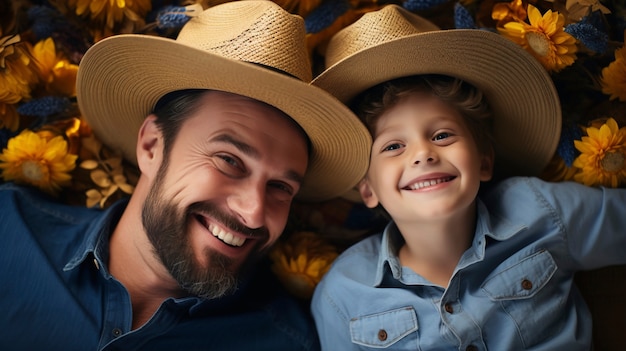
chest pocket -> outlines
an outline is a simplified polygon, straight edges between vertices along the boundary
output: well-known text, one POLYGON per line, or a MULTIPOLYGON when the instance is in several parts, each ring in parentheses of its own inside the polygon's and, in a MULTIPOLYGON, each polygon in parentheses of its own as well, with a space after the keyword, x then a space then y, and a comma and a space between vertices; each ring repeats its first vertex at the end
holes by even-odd
POLYGON ((512 257, 520 261, 513 263, 506 261, 497 268, 504 267, 502 270, 498 269, 487 278, 483 285, 483 289, 492 300, 522 299, 531 297, 537 293, 550 279, 557 269, 557 265, 548 251, 543 250, 521 259, 517 257, 512 257))
POLYGON ((563 320, 559 311, 562 305, 558 284, 548 284, 557 270, 557 265, 550 253, 544 249, 524 257, 514 256, 503 262, 484 282, 482 289, 492 301, 497 301, 499 307, 503 309, 515 324, 523 344, 528 348, 553 335, 562 327, 563 320), (542 321, 539 327, 537 321, 542 321))
POLYGON ((370 347, 381 348, 389 347, 411 333, 417 331, 418 327, 417 319, 415 311, 411 306, 403 308, 355 318, 350 321, 350 329, 352 341, 354 343, 370 347))

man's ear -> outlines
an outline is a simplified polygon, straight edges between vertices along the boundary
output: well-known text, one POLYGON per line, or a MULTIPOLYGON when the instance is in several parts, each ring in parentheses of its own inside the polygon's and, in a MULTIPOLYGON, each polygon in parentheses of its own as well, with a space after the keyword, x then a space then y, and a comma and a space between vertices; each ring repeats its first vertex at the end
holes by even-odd
POLYGON ((372 190, 366 177, 362 180, 361 180, 357 186, 364 204, 370 208, 375 208, 379 203, 378 199, 376 195, 372 190))
POLYGON ((137 164, 142 174, 155 174, 160 166, 163 153, 163 143, 162 134, 155 122, 157 117, 151 113, 143 122, 138 133, 138 139, 136 148, 137 164))

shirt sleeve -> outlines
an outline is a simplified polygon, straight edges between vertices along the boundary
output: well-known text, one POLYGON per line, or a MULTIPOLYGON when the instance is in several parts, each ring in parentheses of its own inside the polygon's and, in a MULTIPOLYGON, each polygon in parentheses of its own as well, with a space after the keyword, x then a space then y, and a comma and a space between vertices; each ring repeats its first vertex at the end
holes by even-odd
POLYGON ((591 187, 572 182, 549 183, 537 181, 532 183, 534 188, 542 195, 542 200, 547 201, 554 211, 558 223, 562 228, 570 254, 578 270, 588 270, 613 265, 626 264, 626 189, 620 188, 591 187))

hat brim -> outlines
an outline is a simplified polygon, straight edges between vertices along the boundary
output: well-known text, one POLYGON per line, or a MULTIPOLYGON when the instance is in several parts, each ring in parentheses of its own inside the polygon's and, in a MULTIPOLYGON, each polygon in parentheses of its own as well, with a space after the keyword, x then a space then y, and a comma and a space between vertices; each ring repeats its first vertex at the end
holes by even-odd
POLYGON ((136 143, 139 128, 145 117, 150 114, 158 99, 169 92, 184 89, 212 89, 239 94, 264 102, 281 110, 295 120, 308 135, 312 145, 312 152, 302 188, 297 197, 303 200, 324 200, 345 193, 362 178, 367 168, 371 139, 367 131, 347 107, 330 94, 297 79, 250 63, 234 60, 181 44, 171 39, 130 34, 111 37, 98 42, 83 57, 77 77, 77 98, 82 114, 96 135, 105 145, 122 152, 124 158, 136 164, 136 143))
POLYGON ((312 84, 325 89, 345 103, 349 103, 355 96, 371 87, 388 80, 405 76, 424 74, 439 74, 458 77, 472 84, 483 91, 494 113, 494 135, 496 142, 496 165, 506 173, 518 175, 538 175, 554 155, 561 134, 561 112, 558 94, 549 75, 537 60, 514 43, 498 34, 482 30, 459 30, 429 31, 401 38, 364 49, 334 64, 313 80, 312 84))

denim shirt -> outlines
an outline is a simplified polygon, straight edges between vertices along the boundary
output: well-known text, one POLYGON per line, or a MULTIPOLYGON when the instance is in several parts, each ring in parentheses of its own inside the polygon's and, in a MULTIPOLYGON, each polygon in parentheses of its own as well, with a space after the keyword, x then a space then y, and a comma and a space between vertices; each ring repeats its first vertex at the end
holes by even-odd
POLYGON ((460 259, 447 288, 435 285, 410 269, 401 265, 397 254, 402 241, 396 226, 391 222, 382 233, 370 236, 343 252, 317 287, 312 302, 312 310, 324 350, 370 350, 386 348, 396 350, 568 350, 590 350, 592 337, 590 314, 573 280, 576 271, 626 263, 626 189, 607 189, 586 187, 575 183, 547 183, 535 178, 513 178, 495 185, 483 193, 477 201, 477 221, 473 242, 460 259))
POLYGON ((126 205, 125 201, 117 203, 105 211, 63 205, 34 191, 8 184, 0 187, 0 303, 0 350, 126 350, 317 350, 319 346, 313 323, 304 305, 279 289, 279 285, 268 269, 260 269, 245 288, 241 288, 235 295, 217 300, 207 300, 196 297, 167 298, 148 322, 137 330, 131 330, 132 309, 128 291, 107 270, 109 248, 108 239, 126 205))

